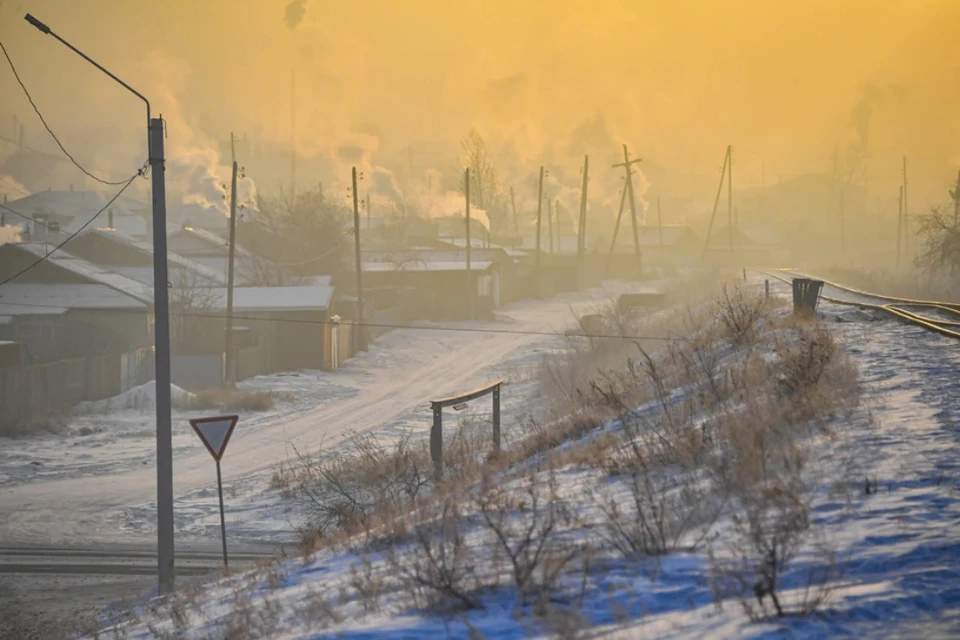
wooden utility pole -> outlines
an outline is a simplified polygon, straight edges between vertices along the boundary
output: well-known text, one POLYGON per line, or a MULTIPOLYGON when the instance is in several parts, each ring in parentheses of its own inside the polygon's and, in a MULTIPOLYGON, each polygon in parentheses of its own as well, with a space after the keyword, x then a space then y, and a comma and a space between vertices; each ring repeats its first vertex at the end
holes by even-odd
POLYGON ((611 245, 605 272, 606 277, 609 277, 610 270, 615 250, 618 232, 626 202, 627 192, 627 188, 625 184, 622 193, 621 198, 612 238, 611 245))
POLYGON ((474 294, 475 286, 473 282, 471 271, 471 229, 470 206, 470 170, 469 167, 465 169, 465 195, 466 205, 465 209, 466 213, 466 266, 468 297, 469 320, 474 320, 474 294))
POLYGON ((537 222, 536 227, 535 254, 536 278, 539 286, 541 259, 541 229, 542 213, 543 191, 544 168, 542 165, 539 172, 538 189, 537 222))
POLYGON ((729 157, 729 146, 727 152, 725 153, 723 166, 717 192, 705 241, 703 253, 703 257, 706 257, 708 250, 719 202, 722 193, 722 189, 727 172, 729 157))
POLYGON ((229 236, 228 261, 227 292, 227 314, 225 334, 225 348, 224 373, 222 383, 225 388, 232 388, 235 384, 235 360, 233 350, 233 317, 234 295, 234 272, 237 196, 238 163, 235 158, 234 145, 234 137, 231 132, 231 150, 233 158, 232 167, 229 236))
POLYGON ((903 202, 904 190, 902 184, 900 187, 898 202, 898 212, 897 235, 896 260, 896 269, 899 270, 901 261, 901 250, 903 230, 903 202))
POLYGON ((954 202, 954 214, 955 218, 954 223, 956 224, 960 223, 960 170, 958 170, 957 182, 954 190, 949 192, 954 202))
POLYGON ((295 68, 291 70, 291 96, 290 101, 291 133, 291 147, 290 170, 291 192, 291 199, 295 198, 296 184, 296 96, 295 87, 296 89, 296 77, 295 68))
POLYGON ((583 174, 579 215, 578 230, 578 238, 577 253, 578 257, 582 257, 585 251, 586 212, 587 208, 588 177, 589 165, 589 156, 585 154, 583 169, 583 174))
POLYGON ((356 167, 352 167, 352 192, 353 198, 354 220, 355 259, 357 298, 357 330, 354 334, 354 352, 365 349, 364 300, 362 277, 362 269, 360 235, 360 219, 358 199, 358 183, 356 167))
POLYGON ((634 244, 638 270, 642 273, 642 258, 640 248, 638 232, 638 223, 635 204, 635 195, 632 182, 632 170, 631 165, 641 162, 642 160, 638 158, 633 160, 630 159, 626 143, 623 146, 624 158, 624 162, 613 165, 614 168, 619 167, 624 167, 626 179, 626 191, 629 197, 634 244))
POLYGON ((557 238, 556 249, 557 253, 563 253, 562 240, 561 209, 559 198, 558 197, 555 201, 554 207, 556 223, 556 234, 557 238))
POLYGON ((908 186, 907 169, 907 157, 904 155, 902 164, 903 182, 903 193, 902 197, 903 203, 903 232, 904 254, 909 260, 909 249, 910 245, 909 236, 910 231, 909 226, 908 186))
POLYGON ((371 227, 371 205, 370 194, 369 189, 366 194, 365 202, 366 222, 366 228, 369 230, 371 227))
POLYGON ((548 242, 549 252, 552 256, 554 252, 554 235, 553 216, 553 212, 550 199, 548 198, 546 202, 547 207, 548 229, 548 242))
POLYGON ((515 200, 514 189, 511 184, 510 191, 511 207, 515 233, 515 235, 522 243, 522 239, 520 237, 517 215, 515 200))
POLYGON ((657 211, 658 225, 659 247, 660 258, 661 266, 664 262, 664 247, 663 230, 661 210, 660 199, 658 195, 657 200, 657 211))
POLYGON ((728 227, 729 247, 731 259, 731 266, 732 266, 734 251, 734 225, 732 199, 732 146, 728 144, 727 153, 727 165, 728 169, 727 174, 728 196, 728 227))

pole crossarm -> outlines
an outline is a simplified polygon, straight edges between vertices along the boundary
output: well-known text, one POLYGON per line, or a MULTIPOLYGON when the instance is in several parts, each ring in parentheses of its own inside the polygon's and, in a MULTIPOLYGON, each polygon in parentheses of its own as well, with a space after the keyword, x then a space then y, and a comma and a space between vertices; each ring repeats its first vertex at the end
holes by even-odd
POLYGON ((457 404, 473 400, 492 392, 497 388, 503 385, 503 379, 498 379, 486 385, 460 395, 436 399, 430 401, 431 407, 435 409, 448 407, 457 404))

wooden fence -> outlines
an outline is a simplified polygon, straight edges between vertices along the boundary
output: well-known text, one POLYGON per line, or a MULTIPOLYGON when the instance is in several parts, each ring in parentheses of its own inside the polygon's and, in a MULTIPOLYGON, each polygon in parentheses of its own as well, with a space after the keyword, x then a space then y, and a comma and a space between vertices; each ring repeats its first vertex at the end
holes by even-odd
POLYGON ((23 367, 0 368, 0 434, 10 433, 37 424, 45 424, 54 416, 65 413, 79 402, 100 400, 117 395, 133 386, 147 382, 153 378, 152 354, 147 348, 130 354, 114 354, 65 360, 23 367))

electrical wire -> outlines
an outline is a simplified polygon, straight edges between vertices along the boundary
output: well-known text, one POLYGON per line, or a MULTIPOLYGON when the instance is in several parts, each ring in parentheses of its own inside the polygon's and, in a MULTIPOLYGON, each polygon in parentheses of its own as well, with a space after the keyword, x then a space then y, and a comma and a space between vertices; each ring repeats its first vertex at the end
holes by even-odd
POLYGON ((132 184, 134 180, 142 174, 142 169, 129 178, 119 191, 95 214, 89 219, 78 229, 44 255, 12 276, 0 281, 0 287, 4 286, 32 269, 47 259, 73 239, 83 231, 118 199, 123 192, 132 184))
MULTIPOLYGON (((601 334, 532 330, 499 329, 474 327, 429 326, 406 324, 355 322, 339 323, 328 320, 313 320, 290 318, 266 318, 233 314, 233 322, 242 321, 253 323, 262 322, 274 322, 282 324, 329 326, 340 324, 349 324, 356 327, 398 330, 412 330, 472 333, 503 335, 517 335, 551 337, 567 337, 597 339, 613 339, 633 341, 681 341, 687 339, 680 336, 657 336, 601 334)), ((219 314, 179 311, 171 311, 169 315, 178 317, 227 320, 230 316, 219 314)), ((36 304, 27 302, 11 302, 0 299, 0 305, 39 308, 62 309, 61 305, 36 304)))
POLYGON ((31 195, 31 193, 15 185, 12 180, 8 179, 6 176, 0 175, 0 183, 8 188, 16 192, 25 197, 31 195))
MULTIPOLYGON (((41 150, 19 142, 1 134, 0 135, 0 142, 5 142, 12 145, 35 154, 44 156, 63 163, 72 164, 69 160, 57 154, 41 150)), ((125 175, 118 172, 99 169, 94 169, 99 172, 116 175, 125 175)))
MULTIPOLYGON (((60 149, 79 170, 92 179, 105 185, 112 186, 117 186, 124 185, 124 189, 131 181, 117 181, 117 182, 105 180, 95 175, 82 166, 67 150, 46 121, 20 77, 18 72, 7 50, 0 40, 0 47, 17 81, 38 117, 47 131, 54 140, 60 149)), ((138 171, 138 175, 142 175, 143 170, 138 171)))

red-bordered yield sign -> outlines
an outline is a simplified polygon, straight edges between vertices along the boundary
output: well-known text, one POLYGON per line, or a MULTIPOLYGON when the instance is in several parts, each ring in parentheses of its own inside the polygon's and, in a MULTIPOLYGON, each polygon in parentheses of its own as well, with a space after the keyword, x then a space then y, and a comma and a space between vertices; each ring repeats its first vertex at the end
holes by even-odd
POLYGON ((225 450, 234 429, 238 421, 238 415, 222 416, 198 419, 191 419, 189 422, 215 460, 219 462, 225 450))

